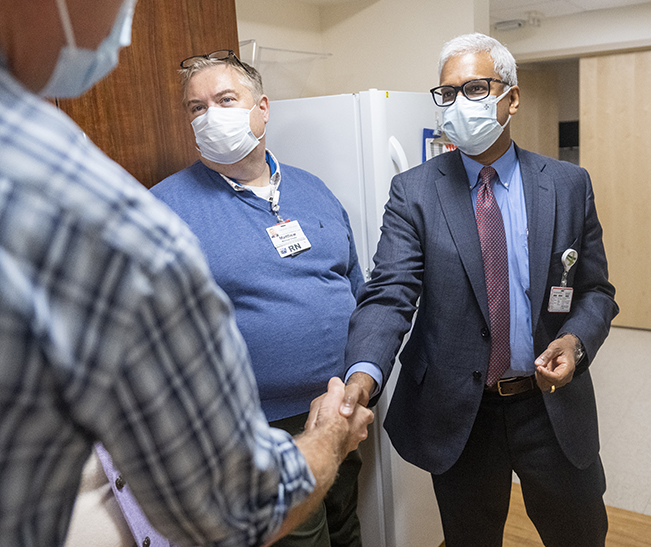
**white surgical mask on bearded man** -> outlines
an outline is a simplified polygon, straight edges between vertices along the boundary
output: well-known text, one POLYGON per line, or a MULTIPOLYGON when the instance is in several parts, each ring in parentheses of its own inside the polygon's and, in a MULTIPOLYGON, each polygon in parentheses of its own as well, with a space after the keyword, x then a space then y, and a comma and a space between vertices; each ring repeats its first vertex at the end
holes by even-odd
POLYGON ((102 41, 96 50, 77 47, 71 22, 65 0, 56 0, 62 25, 65 32, 67 44, 61 50, 54 70, 47 84, 40 92, 40 96, 63 98, 77 97, 89 89, 114 69, 118 61, 118 53, 121 48, 130 44, 132 21, 136 0, 125 0, 122 5, 117 15, 109 36, 102 41))
POLYGON ((501 134, 510 120, 510 115, 503 127, 497 120, 497 103, 511 90, 510 86, 498 97, 490 96, 478 101, 472 101, 463 96, 459 96, 453 104, 445 109, 443 113, 443 124, 442 128, 449 140, 458 147, 461 151, 470 156, 476 156, 488 150, 501 134))
POLYGON ((249 119, 250 113, 257 105, 250 110, 233 107, 209 107, 205 113, 197 117, 191 122, 195 135, 197 145, 203 157, 216 163, 223 164, 233 164, 241 160, 255 149, 264 135, 256 137, 251 129, 249 119))

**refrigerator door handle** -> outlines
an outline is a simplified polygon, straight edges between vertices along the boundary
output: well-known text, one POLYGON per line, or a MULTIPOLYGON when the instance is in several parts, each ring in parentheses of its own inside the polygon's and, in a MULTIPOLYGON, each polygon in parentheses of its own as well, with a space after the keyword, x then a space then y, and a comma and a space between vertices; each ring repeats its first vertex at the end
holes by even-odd
POLYGON ((398 172, 401 173, 409 169, 408 161, 404 150, 399 141, 394 136, 389 137, 389 145, 391 158, 398 168, 398 172))

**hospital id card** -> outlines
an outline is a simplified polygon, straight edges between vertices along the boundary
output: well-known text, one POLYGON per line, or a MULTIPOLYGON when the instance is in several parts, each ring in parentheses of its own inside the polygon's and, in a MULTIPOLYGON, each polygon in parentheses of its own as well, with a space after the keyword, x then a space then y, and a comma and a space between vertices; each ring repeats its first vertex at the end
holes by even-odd
POLYGON ((548 311, 552 313, 570 313, 573 294, 573 288, 569 287, 551 287, 548 311))
POLYGON ((266 229, 271 241, 281 257, 294 256, 311 248, 311 245, 297 221, 287 221, 283 222, 266 229))

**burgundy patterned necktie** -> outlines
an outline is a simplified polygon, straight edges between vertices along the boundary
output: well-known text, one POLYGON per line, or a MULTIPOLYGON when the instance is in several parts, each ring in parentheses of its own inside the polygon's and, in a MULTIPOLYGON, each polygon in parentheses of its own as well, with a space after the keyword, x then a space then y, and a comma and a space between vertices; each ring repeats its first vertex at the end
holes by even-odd
POLYGON ((491 350, 486 385, 493 386, 510 366, 510 312, 507 244, 502 216, 491 187, 491 183, 497 174, 493 167, 487 166, 480 171, 481 185, 478 190, 476 206, 476 219, 481 246, 488 299, 491 340, 491 350))

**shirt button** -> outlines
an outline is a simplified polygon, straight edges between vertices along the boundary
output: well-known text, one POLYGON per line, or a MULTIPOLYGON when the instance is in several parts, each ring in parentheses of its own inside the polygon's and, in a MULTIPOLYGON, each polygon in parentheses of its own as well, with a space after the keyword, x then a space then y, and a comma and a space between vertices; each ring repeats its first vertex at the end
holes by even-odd
POLYGON ((149 547, 151 543, 150 539, 149 537, 145 537, 142 543, 142 546, 145 547, 149 547))
POLYGON ((121 475, 120 475, 116 478, 115 483, 116 487, 118 490, 122 490, 126 483, 125 482, 121 475))
POLYGON ((488 328, 485 327, 481 329, 481 335, 483 338, 487 338, 490 336, 490 332, 488 328))

